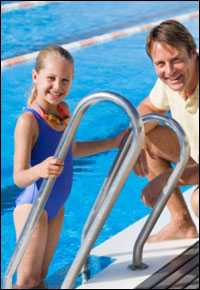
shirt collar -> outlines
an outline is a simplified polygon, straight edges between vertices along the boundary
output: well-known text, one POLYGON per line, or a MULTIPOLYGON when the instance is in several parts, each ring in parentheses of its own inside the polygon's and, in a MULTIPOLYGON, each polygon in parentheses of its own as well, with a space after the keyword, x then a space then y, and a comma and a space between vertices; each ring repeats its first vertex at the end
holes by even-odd
POLYGON ((195 114, 197 111, 199 107, 199 83, 198 83, 196 88, 194 92, 185 102, 185 108, 188 113, 195 114))

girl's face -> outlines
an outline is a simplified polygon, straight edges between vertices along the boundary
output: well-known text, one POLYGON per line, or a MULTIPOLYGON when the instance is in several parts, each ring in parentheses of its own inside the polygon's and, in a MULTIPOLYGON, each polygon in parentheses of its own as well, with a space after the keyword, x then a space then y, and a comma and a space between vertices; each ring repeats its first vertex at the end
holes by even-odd
POLYGON ((38 72, 33 69, 33 81, 35 84, 37 91, 37 96, 36 98, 46 102, 52 105, 56 105, 63 101, 65 97, 68 93, 70 89, 73 77, 73 64, 68 60, 61 56, 57 54, 49 54, 44 61, 44 67, 38 72))

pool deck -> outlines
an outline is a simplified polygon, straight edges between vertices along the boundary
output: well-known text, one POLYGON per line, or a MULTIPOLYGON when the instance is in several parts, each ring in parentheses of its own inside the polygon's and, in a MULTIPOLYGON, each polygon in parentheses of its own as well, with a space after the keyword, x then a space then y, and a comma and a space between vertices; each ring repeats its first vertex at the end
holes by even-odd
MULTIPOLYGON (((199 239, 188 239, 174 240, 162 242, 145 244, 143 256, 143 262, 148 265, 148 269, 132 271, 128 266, 131 264, 133 247, 137 237, 147 217, 145 217, 108 240, 96 247, 91 252, 92 255, 108 257, 112 258, 114 262, 86 283, 78 287, 78 289, 158 289, 166 289, 169 287, 157 288, 152 286, 151 288, 146 288, 144 281, 148 279, 148 285, 150 285, 150 281, 158 279, 154 277, 162 276, 164 272, 166 273, 166 269, 170 268, 169 276, 176 271, 174 267, 173 271, 171 267, 166 268, 166 265, 176 258, 190 247, 194 245, 199 239), (163 267, 163 271, 159 272, 157 271, 163 267), (145 288, 141 288, 143 284, 145 288)), ((165 208, 152 232, 153 233, 158 231, 169 222, 169 212, 165 208)), ((195 276, 198 269, 195 265, 199 248, 197 244, 192 251, 193 256, 188 258, 193 265, 189 267, 193 270, 195 276)), ((190 205, 191 189, 184 193, 184 196, 193 219, 198 229, 199 220, 192 212, 190 205)), ((179 277, 181 272, 181 277, 185 279, 185 273, 179 270, 178 269, 179 277)), ((193 279, 193 283, 191 287, 198 285, 197 280, 193 279)), ((189 266, 184 266, 186 263, 186 259, 182 266, 188 269, 189 266)), ((192 274, 187 269, 188 276, 192 274)), ((180 262, 185 259, 179 258, 180 262)), ((172 264, 177 264, 176 260, 172 264)), ((189 255, 186 252, 185 256, 189 255)))

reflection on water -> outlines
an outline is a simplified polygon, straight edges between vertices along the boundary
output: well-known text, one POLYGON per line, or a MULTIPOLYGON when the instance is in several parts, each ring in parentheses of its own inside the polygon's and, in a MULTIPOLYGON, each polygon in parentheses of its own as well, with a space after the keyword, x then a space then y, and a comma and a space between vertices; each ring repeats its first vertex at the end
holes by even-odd
MULTIPOLYGON (((88 259, 88 273, 86 274, 88 279, 89 279, 93 277, 99 272, 103 270, 107 267, 112 263, 113 263, 115 259, 104 256, 96 257, 98 256, 94 256, 90 255, 88 259)), ((48 286, 48 289, 60 289, 60 288, 69 269, 71 265, 71 263, 67 263, 64 267, 62 262, 62 267, 58 270, 49 276, 45 282, 46 286, 48 286)), ((76 278, 74 287, 77 287, 83 283, 82 275, 81 274, 76 278)))
MULTIPOLYGON (((12 211, 15 206, 15 200, 17 196, 23 189, 20 188, 13 184, 11 185, 6 187, 1 190, 1 210, 4 211, 12 211)), ((89 174, 93 172, 93 167, 91 166, 95 163, 93 159, 90 160, 85 158, 86 159, 78 159, 73 161, 74 172, 75 174, 74 176, 83 172, 89 174)))

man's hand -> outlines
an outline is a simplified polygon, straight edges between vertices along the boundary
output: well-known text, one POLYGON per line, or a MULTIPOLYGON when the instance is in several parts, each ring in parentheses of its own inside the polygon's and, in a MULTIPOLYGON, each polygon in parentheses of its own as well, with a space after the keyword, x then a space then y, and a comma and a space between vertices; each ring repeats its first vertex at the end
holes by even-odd
POLYGON ((145 150, 143 149, 142 149, 137 161, 136 164, 133 169, 136 175, 141 176, 146 176, 148 173, 148 168, 147 163, 145 150))
POLYGON ((158 198, 163 190, 164 187, 167 182, 168 179, 172 172, 172 170, 170 170, 168 171, 163 173, 153 179, 147 184, 143 190, 142 195, 142 199, 144 203, 148 206, 152 208, 156 203, 158 199, 158 198))

